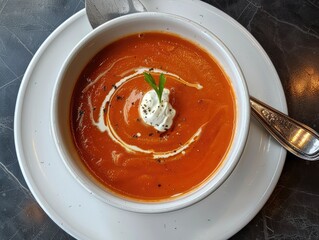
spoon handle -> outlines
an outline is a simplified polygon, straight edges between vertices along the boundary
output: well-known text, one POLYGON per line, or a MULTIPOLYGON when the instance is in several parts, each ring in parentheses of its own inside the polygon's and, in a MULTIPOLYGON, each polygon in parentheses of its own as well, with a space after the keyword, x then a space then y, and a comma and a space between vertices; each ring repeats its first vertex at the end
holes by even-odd
POLYGON ((253 97, 250 97, 250 103, 252 111, 252 114, 279 143, 285 148, 292 153, 301 158, 307 160, 319 160, 319 134, 315 131, 309 127, 293 119, 273 108, 260 101, 253 97))

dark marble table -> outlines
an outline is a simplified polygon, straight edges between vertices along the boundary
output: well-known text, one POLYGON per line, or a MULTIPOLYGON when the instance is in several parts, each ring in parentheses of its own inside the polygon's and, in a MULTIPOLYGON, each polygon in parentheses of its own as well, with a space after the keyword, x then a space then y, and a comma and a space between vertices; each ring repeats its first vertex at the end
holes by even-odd
MULTIPOLYGON (((84 7, 84 0, 0 0, 0 239, 73 239, 50 219, 38 205, 28 188, 20 170, 14 146, 13 127, 15 104, 20 84, 28 64, 43 41, 65 20, 84 7)), ((286 96, 289 115, 319 131, 319 0, 280 0, 276 1, 256 0, 207 0, 207 2, 227 13, 243 25, 260 42, 272 61, 280 77, 286 96)), ((319 239, 319 162, 307 162, 288 154, 284 168, 276 188, 266 204, 253 220, 231 239, 319 239)))

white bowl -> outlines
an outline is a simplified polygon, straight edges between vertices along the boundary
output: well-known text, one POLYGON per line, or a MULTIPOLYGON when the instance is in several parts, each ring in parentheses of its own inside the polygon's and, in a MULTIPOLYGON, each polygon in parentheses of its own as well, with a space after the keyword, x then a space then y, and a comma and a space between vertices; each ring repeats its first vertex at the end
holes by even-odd
POLYGON ((114 19, 102 25, 91 32, 76 46, 66 60, 60 72, 54 89, 51 108, 51 125, 55 143, 62 160, 67 168, 77 181, 93 195, 103 201, 116 207, 130 211, 148 213, 157 213, 171 211, 183 208, 194 204, 215 191, 229 176, 234 169, 239 160, 244 148, 248 134, 250 118, 250 113, 249 96, 244 77, 236 61, 231 53, 218 37, 199 25, 187 19, 175 15, 160 13, 152 13, 148 12, 129 15, 114 19), (213 56, 218 62, 230 79, 235 94, 236 108, 236 121, 234 134, 231 145, 225 158, 222 165, 218 169, 204 184, 192 191, 172 200, 153 202, 136 201, 114 194, 96 181, 82 165, 74 145, 69 125, 70 102, 75 84, 82 71, 91 59, 101 50, 107 45, 124 36, 136 33, 148 31, 158 31, 176 34, 186 39, 199 45, 213 56))

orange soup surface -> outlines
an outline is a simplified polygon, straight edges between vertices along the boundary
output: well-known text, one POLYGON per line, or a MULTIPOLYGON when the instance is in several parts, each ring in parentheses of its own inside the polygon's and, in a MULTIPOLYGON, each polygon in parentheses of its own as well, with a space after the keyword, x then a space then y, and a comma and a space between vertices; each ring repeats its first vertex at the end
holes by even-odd
POLYGON ((229 80, 214 58, 195 44, 174 35, 156 32, 148 32, 141 34, 135 34, 118 40, 106 47, 93 58, 83 71, 75 86, 71 102, 70 125, 75 145, 81 160, 90 174, 105 187, 115 193, 126 197, 140 200, 155 201, 177 197, 194 189, 200 185, 219 168, 229 148, 233 135, 235 120, 235 104, 233 91, 229 80), (151 90, 150 86, 144 81, 143 71, 151 73, 158 82, 160 73, 164 73, 167 79, 165 87, 170 90, 170 103, 176 112, 171 129, 164 132, 159 132, 153 127, 145 124, 141 118, 138 108, 145 93, 151 90))

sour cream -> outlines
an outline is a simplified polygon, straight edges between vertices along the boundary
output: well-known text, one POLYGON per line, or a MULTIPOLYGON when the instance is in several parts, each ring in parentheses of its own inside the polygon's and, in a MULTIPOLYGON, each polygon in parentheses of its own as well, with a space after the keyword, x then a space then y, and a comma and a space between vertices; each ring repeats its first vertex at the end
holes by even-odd
POLYGON ((139 113, 145 124, 152 126, 157 130, 161 132, 165 132, 167 130, 171 128, 176 111, 169 102, 169 96, 170 92, 168 89, 164 88, 162 96, 162 100, 160 103, 157 94, 154 89, 149 91, 143 96, 141 103, 139 107, 139 113))

